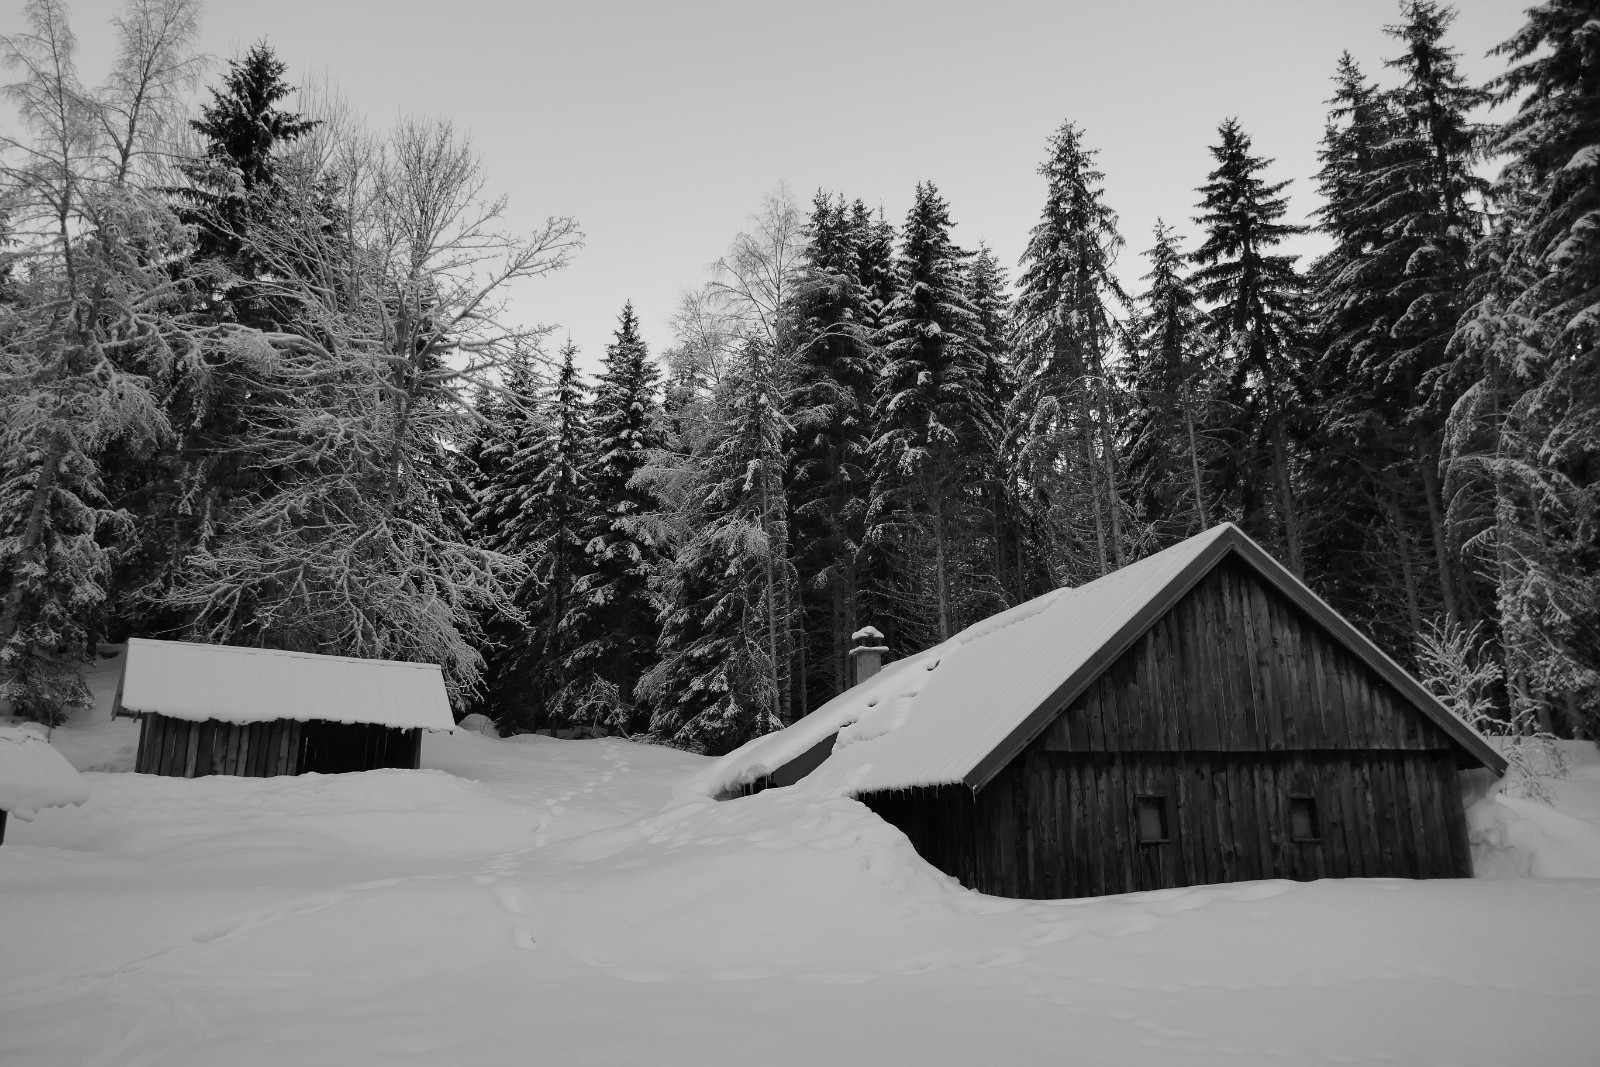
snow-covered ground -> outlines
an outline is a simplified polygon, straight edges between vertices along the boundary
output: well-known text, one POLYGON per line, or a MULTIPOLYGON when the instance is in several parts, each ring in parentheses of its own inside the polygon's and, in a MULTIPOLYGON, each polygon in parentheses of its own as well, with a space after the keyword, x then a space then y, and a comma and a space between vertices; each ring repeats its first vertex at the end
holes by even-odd
MULTIPOLYGON (((136 728, 101 711, 55 733, 55 743, 90 779, 91 801, 13 824, 0 854, 0 1063, 6 1064, 908 1064, 1595 1063, 1600 1045, 1600 766, 1591 747, 1571 746, 1575 777, 1557 785, 1555 808, 1491 798, 1472 812, 1483 878, 1467 881, 1256 882, 1081 901, 1017 902, 971 894, 922 862, 899 833, 855 802, 787 789, 720 804, 674 790, 704 759, 622 741, 496 740, 465 732, 425 739, 422 770, 274 779, 171 779, 129 774, 136 728)), ((95 687, 108 702, 113 660, 95 687)))

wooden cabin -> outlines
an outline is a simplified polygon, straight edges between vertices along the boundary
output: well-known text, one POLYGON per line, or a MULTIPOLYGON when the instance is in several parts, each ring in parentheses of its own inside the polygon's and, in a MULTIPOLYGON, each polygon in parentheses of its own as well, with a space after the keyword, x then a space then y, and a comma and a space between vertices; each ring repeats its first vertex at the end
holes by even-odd
POLYGON ((221 774, 257 777, 419 767, 422 731, 455 728, 439 666, 431 664, 359 659, 274 650, 132 638, 128 645, 114 713, 139 716, 141 723, 136 772, 188 777, 221 774))
POLYGON ((707 779, 726 795, 756 783, 806 785, 853 795, 905 832, 922 856, 969 887, 1005 897, 1059 898, 1263 878, 1462 877, 1472 875, 1458 769, 1506 767, 1497 751, 1236 527, 1228 523, 1077 589, 1058 590, 984 621, 939 646, 891 665, 785 731, 755 741, 721 760, 707 779))

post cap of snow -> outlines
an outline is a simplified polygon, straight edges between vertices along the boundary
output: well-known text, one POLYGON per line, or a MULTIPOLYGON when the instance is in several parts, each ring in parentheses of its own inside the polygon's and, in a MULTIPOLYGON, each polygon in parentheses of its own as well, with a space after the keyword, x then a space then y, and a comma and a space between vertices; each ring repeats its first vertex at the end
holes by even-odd
POLYGON ((26 821, 43 808, 84 803, 89 797, 88 784, 75 768, 32 726, 0 726, 0 809, 26 821))

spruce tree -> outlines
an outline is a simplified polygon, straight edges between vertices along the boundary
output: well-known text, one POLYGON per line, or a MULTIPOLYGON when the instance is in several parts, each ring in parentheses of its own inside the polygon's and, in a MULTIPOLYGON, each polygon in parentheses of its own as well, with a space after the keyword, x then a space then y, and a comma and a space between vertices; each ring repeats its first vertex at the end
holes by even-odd
POLYGON ((984 358, 976 342, 980 323, 965 288, 964 254, 951 240, 948 208, 932 183, 922 183, 903 228, 896 268, 896 292, 877 340, 885 359, 874 412, 877 436, 872 445, 873 485, 868 517, 869 539, 879 549, 889 551, 899 569, 899 579, 878 593, 886 631, 902 647, 948 638, 972 615, 971 536, 976 519, 968 488, 987 474, 982 459, 993 447, 997 415, 985 401, 984 358))
POLYGON ((191 185, 174 191, 184 206, 185 221, 196 225, 198 258, 218 261, 241 278, 255 278, 261 266, 246 237, 271 205, 277 190, 278 159, 282 145, 308 133, 317 123, 277 106, 295 91, 284 80, 286 66, 264 41, 252 45, 243 58, 230 61, 221 87, 211 89, 212 102, 201 106, 201 116, 189 124, 203 140, 204 154, 200 159, 180 165, 191 185))
POLYGON ((1594 520, 1600 507, 1600 375, 1594 357, 1600 332, 1600 246, 1593 221, 1600 210, 1600 48, 1595 47, 1600 8, 1593 0, 1549 0, 1529 9, 1524 27, 1496 50, 1513 64, 1491 87, 1500 103, 1518 100, 1517 110, 1495 135, 1492 147, 1509 159, 1494 189, 1498 219, 1479 249, 1472 305, 1451 342, 1454 371, 1467 388, 1452 410, 1445 437, 1451 522, 1478 567, 1493 581, 1493 616, 1513 722, 1536 718, 1548 729, 1559 723, 1576 736, 1600 737, 1600 556, 1594 520))
POLYGON ((1220 143, 1210 149, 1217 165, 1201 188, 1198 222, 1206 238, 1190 259, 1199 266, 1192 279, 1198 296, 1207 304, 1206 329, 1217 350, 1227 388, 1223 397, 1236 411, 1231 433, 1234 454, 1226 485, 1249 533, 1276 542, 1294 573, 1304 573, 1290 425, 1300 413, 1301 397, 1296 350, 1301 341, 1302 283, 1294 268, 1295 258, 1272 251, 1287 238, 1304 232, 1304 227, 1282 223, 1288 205, 1282 194, 1289 182, 1269 184, 1260 176, 1271 161, 1252 155, 1252 143, 1235 119, 1225 120, 1219 128, 1220 143), (1271 486, 1269 500, 1262 500, 1259 486, 1271 486))
POLYGON ((1125 518, 1115 432, 1119 400, 1109 373, 1117 332, 1114 310, 1128 302, 1112 270, 1122 244, 1115 214, 1104 201, 1103 176, 1094 166, 1096 152, 1085 147, 1079 127, 1068 121, 1049 139, 1050 156, 1038 170, 1046 179, 1046 203, 1022 257, 1015 316, 1019 358, 1019 403, 1030 414, 1022 454, 1027 476, 1054 499, 1055 521, 1063 526, 1060 550, 1069 556, 1089 555, 1089 560, 1063 559, 1068 570, 1084 577, 1101 575, 1124 562, 1125 518), (1089 519, 1086 553, 1075 545, 1081 536, 1074 528, 1083 513, 1089 519))
POLYGON ((783 484, 788 425, 783 416, 782 389, 771 355, 760 340, 750 337, 708 408, 710 423, 692 442, 689 454, 646 471, 680 540, 674 557, 662 570, 663 608, 659 658, 637 687, 641 698, 652 709, 651 734, 669 744, 715 755, 781 727, 782 648, 780 608, 787 567, 776 551, 785 542, 783 484))
POLYGON ((1208 528, 1217 519, 1209 483, 1212 448, 1208 438, 1209 398, 1214 380, 1195 295, 1186 275, 1186 262, 1173 229, 1158 219, 1151 248, 1145 253, 1149 267, 1130 332, 1130 360, 1126 372, 1130 409, 1127 420, 1127 475, 1132 496, 1161 541, 1169 542, 1208 528))
POLYGON ((1048 589, 1038 558, 1038 542, 1023 503, 1015 452, 1018 437, 1015 425, 1017 374, 1007 272, 987 246, 982 244, 966 265, 965 290, 977 316, 973 342, 980 358, 980 377, 983 408, 992 413, 997 427, 992 440, 981 442, 984 477, 972 487, 974 504, 986 522, 986 577, 996 593, 992 607, 997 611, 1048 589))
POLYGON ((660 557, 659 547, 636 522, 656 504, 647 491, 633 484, 634 477, 663 443, 660 431, 659 373, 640 334, 632 302, 626 303, 596 384, 589 420, 594 446, 586 474, 594 502, 586 537, 586 558, 574 587, 574 616, 569 624, 574 644, 567 665, 572 672, 595 675, 614 688, 619 703, 615 715, 627 730, 644 728, 644 713, 633 713, 635 685, 653 657, 659 629, 648 583, 660 557))
POLYGON ((1448 372, 1446 348, 1466 305, 1473 243, 1481 228, 1481 214, 1473 203, 1486 184, 1472 172, 1483 131, 1470 116, 1488 98, 1459 72, 1456 53, 1443 42, 1455 12, 1431 0, 1410 0, 1402 6, 1403 22, 1385 28, 1404 48, 1388 65, 1405 76, 1392 98, 1399 114, 1394 134, 1383 147, 1367 207, 1384 232, 1371 253, 1377 274, 1392 281, 1390 296, 1397 308, 1389 329, 1394 345, 1387 362, 1367 365, 1365 389, 1377 405, 1399 410, 1397 422, 1411 438, 1411 458, 1422 482, 1441 595, 1447 610, 1460 615, 1459 579, 1443 524, 1444 504, 1436 476, 1445 418, 1461 392, 1462 382, 1448 372))
POLYGON ((1408 257, 1392 248, 1393 212, 1406 198, 1395 196, 1387 168, 1396 144, 1406 140, 1405 120, 1390 94, 1377 90, 1346 52, 1339 61, 1320 157, 1318 228, 1333 240, 1333 247, 1312 264, 1308 277, 1313 325, 1307 337, 1315 356, 1309 372, 1316 410, 1305 474, 1307 523, 1318 532, 1306 550, 1315 561, 1321 593, 1404 659, 1440 586, 1448 591, 1445 569, 1434 570, 1428 563, 1430 485, 1438 482, 1431 460, 1425 473, 1415 459, 1419 449, 1411 414, 1420 408, 1416 376, 1400 373, 1398 355, 1405 346, 1393 331, 1408 307, 1402 291, 1408 257))
POLYGON ((255 343, 237 327, 279 330, 292 316, 254 281, 264 268, 255 249, 263 231, 276 224, 284 209, 279 171, 282 152, 316 124, 279 106, 295 89, 284 80, 285 65, 263 41, 231 64, 191 127, 200 138, 203 155, 178 165, 189 184, 169 191, 179 218, 193 229, 194 244, 187 259, 174 264, 198 298, 194 316, 228 339, 201 357, 172 362, 163 378, 163 409, 174 433, 165 447, 151 457, 135 457, 130 467, 118 473, 126 495, 139 502, 139 549, 119 561, 115 583, 126 591, 128 623, 153 634, 179 630, 186 620, 164 603, 167 589, 181 579, 185 559, 205 544, 232 508, 263 482, 263 466, 242 445, 269 406, 294 385, 278 378, 279 361, 269 345, 255 343))
POLYGON ((577 576, 585 565, 586 532, 595 511, 586 472, 591 450, 584 390, 575 365, 576 347, 569 341, 563 348, 555 382, 539 402, 534 419, 524 422, 511 444, 499 481, 485 502, 485 517, 499 522, 493 548, 522 560, 527 574, 512 601, 523 616, 517 635, 497 651, 497 670, 491 685, 491 699, 502 725, 525 729, 552 725, 569 726, 587 717, 594 678, 569 670, 577 576))
POLYGON ((819 192, 813 203, 804 265, 795 290, 793 321, 793 386, 788 400, 794 428, 789 477, 795 563, 803 629, 804 706, 816 707, 848 686, 850 636, 858 627, 859 552, 864 537, 870 462, 867 451, 877 356, 871 342, 874 301, 859 275, 860 242, 872 236, 853 223, 844 202, 819 192))

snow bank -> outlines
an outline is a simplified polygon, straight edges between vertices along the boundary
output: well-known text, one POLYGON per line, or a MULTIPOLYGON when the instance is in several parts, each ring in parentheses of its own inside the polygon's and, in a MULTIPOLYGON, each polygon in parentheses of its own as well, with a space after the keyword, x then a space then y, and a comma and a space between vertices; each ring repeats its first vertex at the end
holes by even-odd
MULTIPOLYGON (((966 891, 922 861, 901 834, 857 802, 800 787, 717 803, 702 794, 672 794, 673 784, 711 760, 620 740, 495 739, 461 731, 424 737, 424 769, 261 779, 94 774, 89 803, 41 812, 0 855, 0 1064, 337 1065, 341 1067, 527 1063, 692 1065, 862 1063, 1111 1063, 1139 1067, 1305 1063, 1585 1063, 1600 1040, 1600 1014, 1583 1008, 1600 986, 1596 883, 1585 879, 1263 881, 1071 901, 1007 901, 966 891)), ((1555 811, 1583 819, 1600 804, 1600 780, 1578 775, 1561 785, 1555 811)))
POLYGON ((0 726, 0 809, 24 820, 31 819, 40 809, 84 803, 89 797, 88 784, 66 759, 52 747, 42 734, 29 727, 0 726))
POLYGON ((1554 804, 1505 795, 1501 784, 1476 790, 1468 809, 1469 839, 1472 847, 1475 873, 1478 878, 1600 878, 1600 753, 1591 742, 1558 741, 1571 776, 1545 782, 1554 799, 1554 804))

